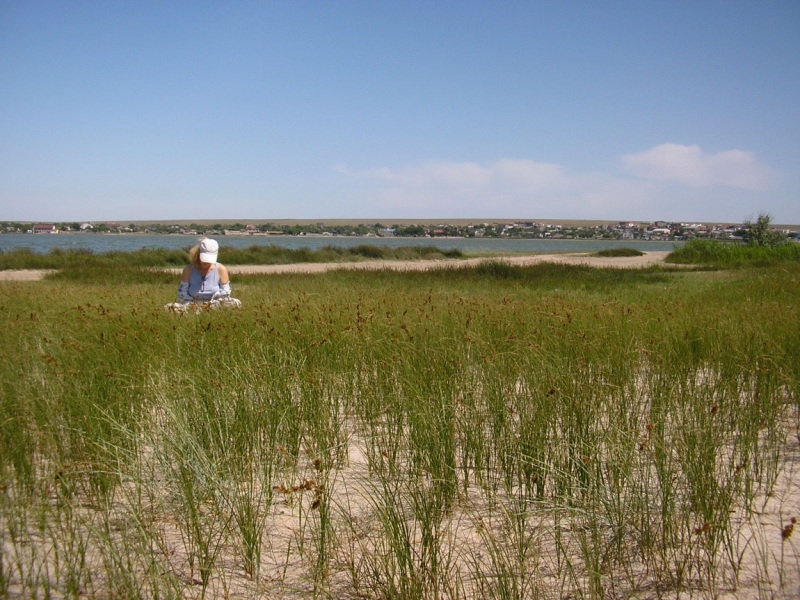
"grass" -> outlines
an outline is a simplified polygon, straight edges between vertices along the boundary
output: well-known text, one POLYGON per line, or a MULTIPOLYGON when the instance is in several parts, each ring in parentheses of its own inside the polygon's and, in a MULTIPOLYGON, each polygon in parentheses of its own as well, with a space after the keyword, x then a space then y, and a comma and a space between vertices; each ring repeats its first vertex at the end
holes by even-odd
MULTIPOLYGON (((274 245, 263 246, 253 245, 243 249, 226 246, 220 248, 219 261, 229 265, 254 264, 260 265, 317 262, 336 262, 371 259, 409 260, 459 258, 464 255, 457 249, 444 250, 433 246, 406 246, 395 248, 388 248, 375 245, 364 244, 349 248, 344 248, 329 246, 314 250, 306 248, 292 249, 274 245)), ((125 269, 184 266, 188 261, 187 250, 170 250, 159 248, 146 248, 131 252, 115 251, 96 253, 86 249, 53 249, 43 255, 25 248, 0 252, 0 270, 21 269, 55 269, 96 268, 101 269, 118 268, 125 269)))
POLYGON ((64 269, 80 276, 34 282, 2 283, 0 387, 0 592, 3 596, 100 598, 308 596, 422 598, 711 597, 743 587, 760 597, 793 597, 800 578, 795 538, 781 536, 782 527, 798 514, 794 451, 800 403, 800 269, 794 264, 710 273, 662 269, 616 270, 548 264, 522 268, 494 263, 472 268, 415 273, 335 271, 324 275, 236 276, 232 286, 244 309, 182 316, 161 310, 174 296, 175 278, 139 269, 64 269))
POLYGON ((759 246, 728 242, 724 243, 712 240, 691 240, 681 248, 678 248, 668 255, 666 262, 676 264, 688 264, 709 265, 719 267, 730 267, 753 266, 757 267, 770 266, 778 264, 793 264, 800 263, 800 243, 788 242, 772 246, 759 246))
POLYGON ((605 249, 594 253, 594 256, 603 257, 632 257, 643 256, 645 253, 636 249, 623 247, 619 248, 615 248, 605 249))

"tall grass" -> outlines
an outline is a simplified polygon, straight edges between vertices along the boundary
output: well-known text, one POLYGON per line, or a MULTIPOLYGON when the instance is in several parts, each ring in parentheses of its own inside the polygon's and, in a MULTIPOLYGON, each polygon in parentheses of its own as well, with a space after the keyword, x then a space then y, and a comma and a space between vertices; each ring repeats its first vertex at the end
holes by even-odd
POLYGON ((20 248, 7 251, 0 251, 0 270, 15 269, 57 269, 75 267, 143 267, 182 266, 188 262, 187 250, 171 250, 160 248, 145 248, 134 251, 112 251, 96 253, 88 249, 68 249, 54 248, 46 253, 39 253, 27 248, 20 248))
MULTIPOLYGON (((463 257, 459 249, 444 250, 433 246, 404 246, 396 248, 390 248, 374 245, 362 244, 348 248, 328 246, 315 250, 306 248, 292 249, 274 245, 254 245, 244 248, 221 246, 219 254, 220 263, 231 265, 250 264, 262 265, 317 262, 337 262, 370 259, 414 260, 425 259, 458 258, 463 257)), ((112 251, 97 253, 87 249, 65 249, 55 248, 44 254, 25 248, 6 251, 0 250, 0 270, 17 269, 81 269, 110 268, 127 269, 182 266, 188 263, 188 247, 184 250, 169 250, 161 248, 145 248, 134 251, 112 251)))
POLYGON ((793 539, 780 533, 798 512, 795 453, 800 382, 800 270, 792 265, 726 273, 599 270, 560 264, 517 269, 501 265, 423 273, 335 272, 320 276, 242 276, 235 281, 243 310, 180 316, 160 309, 175 287, 156 274, 104 283, 97 266, 86 279, 2 284, 0 387, 0 584, 4 595, 90 597, 356 596, 406 598, 476 597, 513 598, 676 596, 712 597, 741 588, 761 597, 791 597, 800 590, 800 563, 793 539))
POLYGON ((594 253, 595 256, 604 257, 630 257, 643 256, 644 252, 633 248, 622 247, 616 248, 605 249, 594 253))
POLYGON ((742 243, 723 243, 712 240, 691 240, 682 247, 676 249, 667 256, 666 262, 677 264, 692 264, 715 265, 724 267, 750 265, 755 266, 766 266, 787 263, 800 263, 800 244, 788 242, 772 246, 747 245, 742 243))

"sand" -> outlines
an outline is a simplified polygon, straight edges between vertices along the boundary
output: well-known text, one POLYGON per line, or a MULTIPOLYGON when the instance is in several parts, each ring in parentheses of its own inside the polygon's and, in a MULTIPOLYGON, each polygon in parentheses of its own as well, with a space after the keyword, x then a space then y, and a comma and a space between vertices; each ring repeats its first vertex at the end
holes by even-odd
POLYGON ((546 254, 489 258, 452 259, 411 261, 381 260, 347 263, 299 263, 280 265, 232 265, 227 267, 230 273, 269 274, 296 273, 319 273, 335 270, 371 270, 422 271, 445 267, 466 267, 492 261, 503 262, 518 266, 525 266, 545 262, 582 265, 597 267, 640 268, 663 263, 668 251, 650 252, 638 257, 622 257, 608 258, 592 256, 584 253, 577 254, 546 254))
POLYGON ((5 270, 0 272, 0 281, 39 281, 47 274, 55 272, 54 270, 5 270))

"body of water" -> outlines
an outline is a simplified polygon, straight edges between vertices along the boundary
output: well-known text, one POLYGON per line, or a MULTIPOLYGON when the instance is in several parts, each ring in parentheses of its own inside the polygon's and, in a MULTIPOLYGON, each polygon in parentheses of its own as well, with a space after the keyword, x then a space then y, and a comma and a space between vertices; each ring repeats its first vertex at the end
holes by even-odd
MULTIPOLYGON (((635 248, 644 251, 670 251, 684 242, 643 241, 637 240, 578 240, 470 238, 389 238, 367 237, 311 236, 217 236, 220 245, 242 248, 254 245, 274 245, 292 249, 304 248, 315 249, 326 246, 348 248, 363 244, 369 244, 393 248, 403 246, 433 246, 443 249, 456 248, 466 253, 543 253, 566 252, 592 252, 608 248, 623 247, 635 248)), ((187 249, 197 243, 202 236, 127 234, 77 234, 0 234, 0 251, 8 251, 20 248, 28 248, 39 253, 45 253, 54 248, 69 249, 88 249, 97 253, 112 251, 131 251, 143 248, 187 249)))

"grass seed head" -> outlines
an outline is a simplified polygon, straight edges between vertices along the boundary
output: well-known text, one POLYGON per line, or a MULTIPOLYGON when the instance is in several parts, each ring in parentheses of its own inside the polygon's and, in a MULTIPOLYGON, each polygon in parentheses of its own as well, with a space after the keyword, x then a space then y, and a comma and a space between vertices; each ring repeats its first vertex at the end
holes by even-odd
POLYGON ((796 523, 796 518, 792 516, 790 523, 783 528, 781 532, 781 537, 783 541, 788 540, 791 536, 793 532, 794 526, 796 523))

